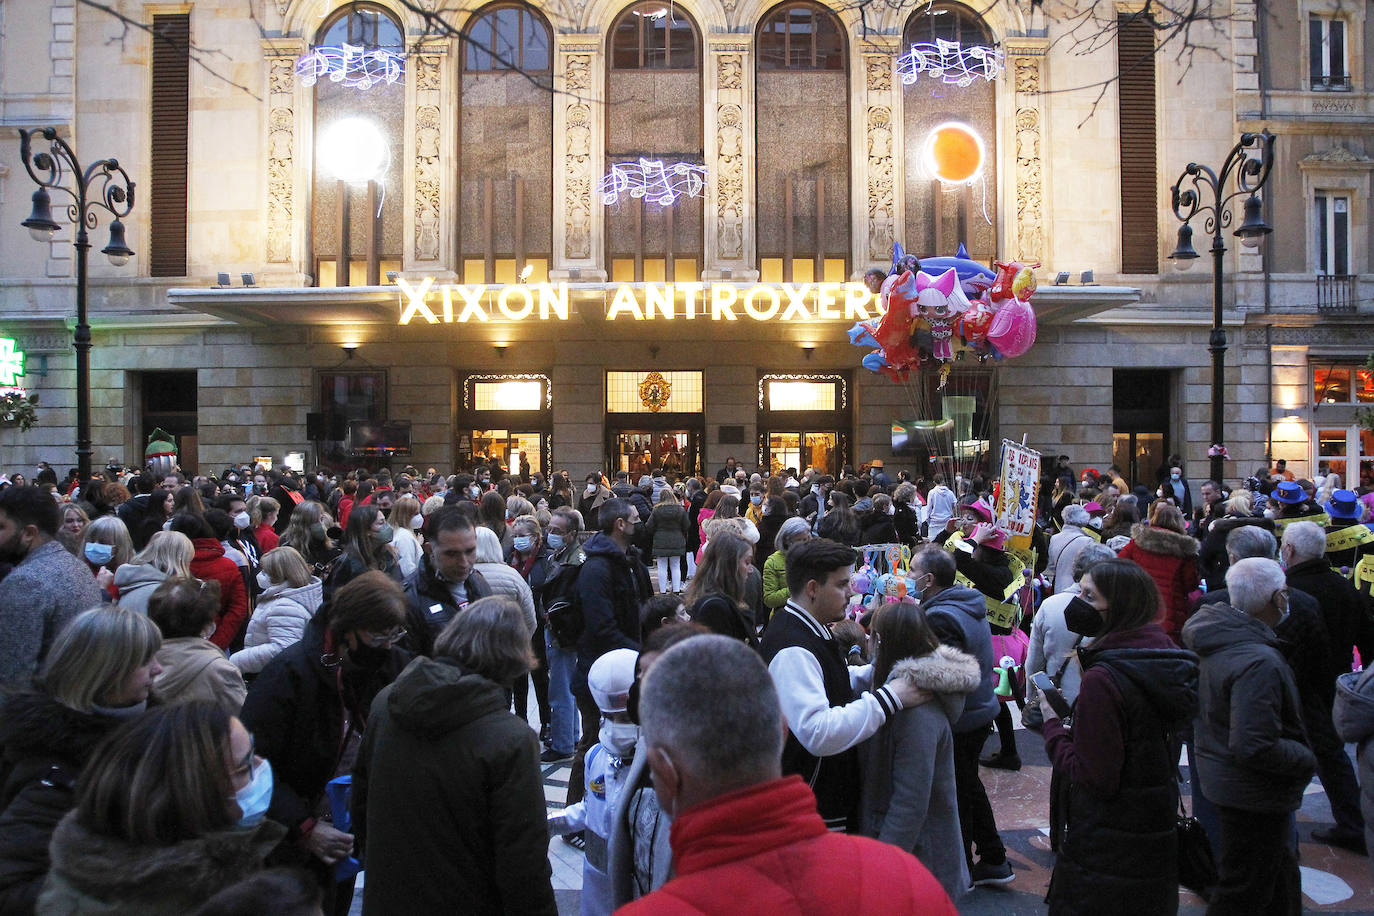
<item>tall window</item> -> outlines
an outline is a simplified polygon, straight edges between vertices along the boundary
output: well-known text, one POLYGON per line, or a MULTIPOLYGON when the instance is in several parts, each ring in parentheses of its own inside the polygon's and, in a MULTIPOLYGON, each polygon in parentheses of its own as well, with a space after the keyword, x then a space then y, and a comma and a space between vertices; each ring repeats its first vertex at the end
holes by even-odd
POLYGON ((1350 90, 1351 82, 1346 61, 1346 24, 1344 19, 1313 14, 1309 16, 1308 26, 1309 34, 1309 73, 1312 90, 1350 90))
MULTIPOLYGON (((988 262, 997 257, 996 83, 976 77, 968 86, 946 84, 927 71, 903 86, 906 215, 905 226, 896 229, 907 250, 921 257, 952 255, 962 243, 976 260, 988 262), (939 180, 933 159, 936 131, 953 122, 969 130, 981 143, 982 161, 971 179, 959 181, 939 180)), ((908 19, 903 34, 902 54, 909 53, 912 45, 928 45, 940 41, 956 42, 962 49, 995 46, 994 36, 977 13, 961 4, 947 3, 919 4, 908 19)))
POLYGON ((757 31, 757 234, 761 279, 766 282, 842 281, 848 274, 850 249, 849 132, 849 94, 845 29, 833 13, 816 3, 785 3, 765 15, 757 31))
POLYGON ((1314 220, 1316 229, 1318 254, 1317 264, 1319 273, 1342 276, 1350 274, 1349 241, 1350 200, 1349 196, 1320 191, 1315 194, 1314 204, 1315 208, 1314 220))
MULTIPOLYGON (((315 166, 312 221, 316 283, 320 286, 376 285, 388 271, 400 269, 403 246, 402 175, 404 140, 405 79, 374 84, 365 89, 346 79, 338 81, 322 75, 315 83, 315 166)), ((364 3, 350 3, 336 11, 317 33, 314 48, 361 48, 364 53, 380 50, 404 54, 405 44, 400 24, 383 8, 364 3)))
POLYGON ((697 26, 676 4, 652 0, 628 7, 617 18, 611 32, 607 80, 606 145, 608 168, 616 168, 632 182, 627 190, 603 201, 607 208, 606 256, 613 282, 694 281, 699 277, 704 249, 702 188, 677 181, 679 166, 699 169, 703 161, 701 50, 697 26))
POLYGON ((463 50, 462 102, 460 116, 460 220, 456 228, 464 281, 470 283, 513 283, 527 271, 530 283, 546 280, 552 249, 552 104, 551 30, 546 20, 531 7, 506 3, 485 8, 473 18, 463 50))
POLYGON ((151 184, 149 269, 151 277, 185 276, 187 272, 187 188, 189 57, 190 29, 189 14, 154 15, 152 29, 151 135, 153 140, 150 161, 151 184))

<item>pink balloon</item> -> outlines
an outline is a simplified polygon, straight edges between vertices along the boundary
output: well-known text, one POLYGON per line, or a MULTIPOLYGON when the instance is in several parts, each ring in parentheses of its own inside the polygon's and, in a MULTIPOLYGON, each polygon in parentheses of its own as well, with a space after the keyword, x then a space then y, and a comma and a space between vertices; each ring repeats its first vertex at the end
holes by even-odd
POLYGON ((1035 315, 1030 303, 1024 300, 1014 299, 1002 304, 993 317, 986 335, 987 341, 994 345, 1004 357, 1013 358, 1025 354, 1035 342, 1037 330, 1035 315))

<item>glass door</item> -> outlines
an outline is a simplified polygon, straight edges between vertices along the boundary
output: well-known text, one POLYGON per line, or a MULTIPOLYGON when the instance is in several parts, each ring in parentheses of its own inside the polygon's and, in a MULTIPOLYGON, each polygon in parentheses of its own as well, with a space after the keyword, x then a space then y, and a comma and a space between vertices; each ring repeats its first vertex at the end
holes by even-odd
POLYGON ((768 463, 771 474, 779 475, 784 468, 792 467, 801 472, 813 466, 819 473, 834 475, 838 473, 839 451, 839 434, 835 431, 777 431, 768 433, 768 463))
POLYGON ((1122 469, 1131 485, 1142 484, 1154 486, 1154 475, 1166 459, 1164 433, 1134 432, 1116 432, 1113 436, 1113 464, 1122 469))
POLYGON ((544 472, 543 461, 544 450, 542 434, 537 432, 521 432, 502 429, 472 430, 471 446, 474 460, 488 459, 496 456, 508 473, 519 475, 520 470, 521 452, 525 452, 525 459, 530 467, 530 473, 544 472))
POLYGON ((834 476, 838 475, 838 433, 831 431, 825 432, 808 432, 803 435, 805 446, 803 458, 805 465, 816 468, 818 472, 834 476))
POLYGON ((626 471, 633 483, 641 476, 661 473, 678 477, 699 473, 698 459, 699 439, 696 431, 683 429, 661 430, 644 430, 622 429, 613 431, 611 439, 612 450, 611 463, 613 471, 626 471))

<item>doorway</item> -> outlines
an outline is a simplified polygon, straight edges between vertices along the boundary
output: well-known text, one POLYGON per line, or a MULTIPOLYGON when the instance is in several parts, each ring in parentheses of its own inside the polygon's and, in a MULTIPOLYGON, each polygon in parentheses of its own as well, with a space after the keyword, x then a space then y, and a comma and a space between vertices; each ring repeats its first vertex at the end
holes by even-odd
POLYGON ((699 464, 701 433, 700 429, 631 429, 620 428, 608 430, 609 465, 613 472, 625 471, 634 483, 642 476, 660 472, 680 478, 701 473, 699 464))
POLYGON ((1132 486, 1142 484, 1152 488, 1157 484, 1157 472, 1164 464, 1170 448, 1169 435, 1172 395, 1172 372, 1168 370, 1117 369, 1113 371, 1113 463, 1119 468, 1132 486))
POLYGON ((833 430, 820 431, 773 431, 768 434, 768 465, 770 475, 778 476, 785 468, 795 468, 800 472, 807 468, 814 468, 818 473, 838 476, 840 432, 833 430))

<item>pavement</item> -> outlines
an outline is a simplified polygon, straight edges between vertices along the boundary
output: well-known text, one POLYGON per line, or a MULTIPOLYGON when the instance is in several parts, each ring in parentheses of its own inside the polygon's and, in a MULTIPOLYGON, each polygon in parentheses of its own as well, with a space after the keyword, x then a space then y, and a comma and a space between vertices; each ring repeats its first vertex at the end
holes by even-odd
MULTIPOLYGON (((1014 772, 985 768, 981 771, 1016 878, 1010 885, 975 889, 961 901, 957 909, 965 916, 1043 916, 1048 912, 1044 900, 1054 862, 1047 835, 1050 767, 1039 735, 1018 725, 1015 733, 1022 769, 1014 772)), ((1329 806, 1320 783, 1316 780, 1309 786, 1297 818, 1305 913, 1374 914, 1374 879, 1369 858, 1312 841, 1311 831, 1332 824, 1329 806)), ((556 837, 550 840, 549 857, 560 915, 578 915, 583 854, 556 837)), ((566 764, 543 765, 546 803, 551 811, 563 807, 570 768, 566 764)), ((1180 915, 1203 916, 1206 903, 1186 889, 1180 889, 1180 915)), ((351 916, 360 916, 364 875, 360 875, 351 916)), ((997 748, 996 737, 989 738, 988 753, 997 748)), ((1186 779, 1188 768, 1183 760, 1181 769, 1186 779)), ((538 729, 537 712, 532 727, 538 729)))

